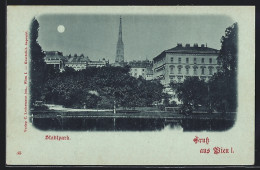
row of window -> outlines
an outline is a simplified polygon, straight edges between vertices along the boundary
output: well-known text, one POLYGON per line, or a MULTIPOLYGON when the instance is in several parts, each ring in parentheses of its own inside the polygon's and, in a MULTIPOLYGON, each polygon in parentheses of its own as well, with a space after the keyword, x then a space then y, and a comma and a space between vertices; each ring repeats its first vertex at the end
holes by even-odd
POLYGON ((166 69, 165 68, 165 67, 166 66, 162 65, 161 66, 154 69, 154 72, 159 72, 166 69))
MULTIPOLYGON (((142 69, 142 72, 146 71, 144 70, 146 69, 142 69)), ((137 69, 134 69, 135 72, 137 72, 137 69)))
POLYGON ((72 67, 75 68, 87 68, 85 67, 72 67))
MULTIPOLYGON (((208 70, 209 68, 209 75, 212 75, 213 73, 213 67, 209 67, 208 70)), ((194 75, 197 75, 197 69, 199 68, 194 67, 193 69, 194 75)), ((170 74, 174 74, 174 67, 170 67, 170 74)), ((205 73, 205 69, 203 66, 201 69, 201 74, 204 75, 205 73)), ((178 67, 178 74, 182 74, 182 68, 180 67, 178 67)), ((188 75, 189 74, 189 70, 191 69, 187 68, 186 69, 186 74, 188 75)))
POLYGON ((61 60, 58 58, 48 58, 50 59, 45 59, 48 60, 61 60))
MULTIPOLYGON (((137 73, 132 73, 132 76, 137 77, 137 73)), ((142 74, 143 78, 145 75, 143 72, 142 74)))
MULTIPOLYGON (((79 66, 77 65, 72 65, 66 64, 66 66, 73 67, 77 67, 79 66)), ((79 67, 86 67, 86 65, 80 65, 79 67)))
MULTIPOLYGON (((176 84, 176 82, 173 77, 170 77, 170 82, 175 82, 176 84)), ((179 83, 180 81, 181 83, 182 77, 177 77, 179 83)), ((205 76, 201 77, 199 78, 205 80, 206 80, 207 77, 205 76)))
MULTIPOLYGON (((182 63, 182 59, 180 56, 178 59, 178 63, 182 63)), ((194 64, 198 63, 197 62, 197 58, 194 58, 193 61, 194 64)), ((205 59, 203 58, 201 58, 201 63, 205 63, 205 59)), ((174 61, 174 59, 172 56, 171 58, 171 63, 175 62, 174 61)), ((209 62, 211 65, 212 61, 212 58, 209 58, 209 62)), ((186 58, 186 63, 189 63, 189 58, 186 58)))

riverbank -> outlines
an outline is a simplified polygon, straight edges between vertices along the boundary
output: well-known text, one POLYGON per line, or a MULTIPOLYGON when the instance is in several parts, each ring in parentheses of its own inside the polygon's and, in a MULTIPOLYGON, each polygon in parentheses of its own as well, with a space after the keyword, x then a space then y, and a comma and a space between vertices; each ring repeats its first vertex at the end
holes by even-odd
POLYGON ((174 112, 166 111, 146 111, 135 113, 113 113, 113 111, 70 111, 58 110, 54 111, 50 110, 51 111, 31 111, 32 115, 32 117, 37 118, 54 118, 58 117, 75 118, 135 118, 156 119, 208 119, 210 120, 215 119, 234 120, 236 116, 236 113, 225 113, 225 114, 217 112, 211 114, 205 113, 194 113, 188 116, 174 112))

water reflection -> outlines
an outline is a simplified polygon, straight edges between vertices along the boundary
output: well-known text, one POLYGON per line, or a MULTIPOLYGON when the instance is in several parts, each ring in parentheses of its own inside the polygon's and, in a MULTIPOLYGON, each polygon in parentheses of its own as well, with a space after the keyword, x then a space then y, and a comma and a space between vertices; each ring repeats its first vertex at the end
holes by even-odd
POLYGON ((170 120, 159 118, 32 118, 31 120, 33 125, 37 128, 43 130, 69 131, 157 131, 162 130, 167 127, 170 127, 170 129, 182 128, 184 132, 185 131, 222 131, 230 129, 233 125, 235 121, 233 120, 216 119, 211 120, 191 119, 184 119, 170 120))

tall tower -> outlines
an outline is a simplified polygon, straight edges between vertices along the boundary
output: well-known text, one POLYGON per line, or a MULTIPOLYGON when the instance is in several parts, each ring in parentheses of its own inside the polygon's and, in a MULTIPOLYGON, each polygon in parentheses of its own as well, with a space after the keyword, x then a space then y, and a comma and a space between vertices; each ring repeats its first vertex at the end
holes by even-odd
POLYGON ((122 20, 120 15, 119 33, 117 45, 116 54, 116 57, 115 62, 118 63, 124 62, 124 46, 122 38, 122 20))

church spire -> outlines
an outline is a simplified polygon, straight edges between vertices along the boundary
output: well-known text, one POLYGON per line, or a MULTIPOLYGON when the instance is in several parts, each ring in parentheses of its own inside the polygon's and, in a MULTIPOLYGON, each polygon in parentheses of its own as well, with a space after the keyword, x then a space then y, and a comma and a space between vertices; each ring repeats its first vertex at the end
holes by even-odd
POLYGON ((122 41, 122 19, 120 15, 120 21, 119 30, 119 34, 118 41, 122 41))
POLYGON ((118 38, 116 53, 116 57, 115 62, 124 62, 124 46, 122 38, 122 19, 120 15, 119 31, 118 38))

